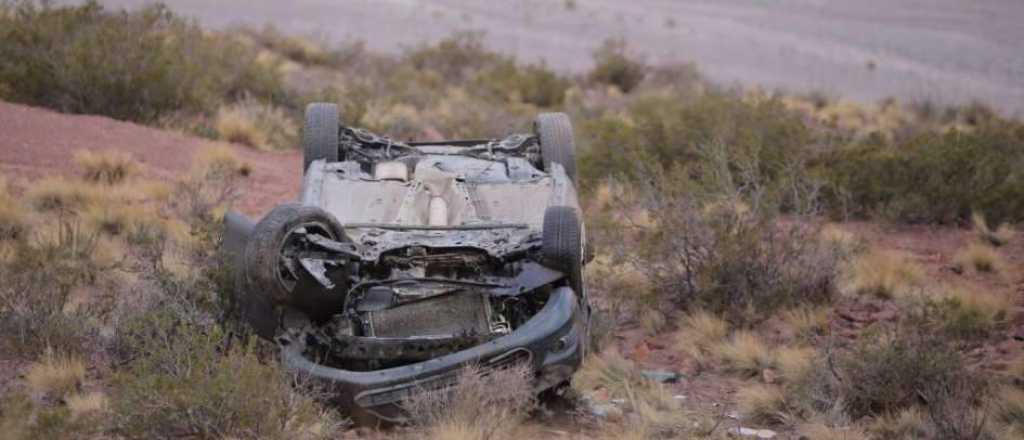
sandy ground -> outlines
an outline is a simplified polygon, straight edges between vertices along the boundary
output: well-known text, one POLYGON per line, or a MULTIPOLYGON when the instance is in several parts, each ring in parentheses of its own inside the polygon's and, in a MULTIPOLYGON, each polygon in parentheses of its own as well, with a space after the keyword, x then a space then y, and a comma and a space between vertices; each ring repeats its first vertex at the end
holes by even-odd
MULTIPOLYGON (((173 10, 189 15, 210 26, 271 23, 288 32, 317 35, 327 40, 363 39, 370 48, 392 52, 462 30, 484 30, 491 46, 529 61, 542 59, 555 68, 578 72, 590 67, 592 50, 608 37, 622 36, 654 63, 695 61, 711 78, 725 84, 759 85, 796 91, 818 91, 867 101, 893 95, 910 100, 928 99, 949 103, 979 99, 1012 114, 1024 114, 1024 54, 1019 43, 1024 40, 1024 0, 516 0, 500 1, 462 0, 247 0, 166 0, 173 10)), ((153 0, 100 0, 110 6, 135 7, 153 0)))
MULTIPOLYGON (((61 114, 48 110, 0 101, 0 178, 5 178, 20 186, 28 185, 32 180, 51 175, 71 175, 79 172, 72 159, 75 152, 81 150, 116 150, 129 153, 143 165, 145 176, 170 181, 188 171, 195 153, 224 144, 98 116, 61 114)), ((252 172, 243 184, 243 197, 235 208, 251 216, 258 217, 279 203, 297 199, 301 175, 301 151, 261 152, 242 146, 228 144, 242 160, 251 166, 252 172)))

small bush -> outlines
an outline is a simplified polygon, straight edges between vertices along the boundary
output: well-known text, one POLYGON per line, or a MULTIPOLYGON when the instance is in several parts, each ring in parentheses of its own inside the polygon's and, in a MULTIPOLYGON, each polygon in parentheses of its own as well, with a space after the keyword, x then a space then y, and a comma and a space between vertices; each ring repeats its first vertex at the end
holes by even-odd
POLYGON ((1006 267, 1006 262, 996 249, 988 245, 976 243, 971 243, 966 248, 959 252, 954 257, 954 268, 960 271, 971 269, 983 273, 998 273, 1004 271, 1006 267))
POLYGON ((680 322, 677 343, 678 348, 692 357, 700 364, 705 364, 712 355, 712 350, 728 336, 729 326, 726 321, 715 315, 703 310, 695 310, 684 316, 680 322))
POLYGON ((298 140, 298 130, 294 121, 279 108, 250 99, 246 99, 237 103, 218 109, 214 124, 218 137, 223 140, 248 146, 261 150, 286 149, 296 147, 298 140))
POLYGON ((1003 327, 1009 322, 1014 315, 1015 303, 1012 298, 1000 293, 994 293, 956 288, 952 288, 941 294, 932 304, 935 309, 932 315, 942 330, 950 336, 963 339, 982 338, 1003 327))
POLYGON ((818 335, 826 334, 829 324, 829 309, 824 307, 815 307, 801 306, 783 311, 782 316, 782 320, 798 339, 808 339, 818 335))
POLYGON ((38 394, 52 397, 59 400, 76 391, 85 378, 85 365, 81 360, 73 357, 55 353, 51 351, 45 354, 42 360, 29 366, 25 376, 31 391, 38 394))
MULTIPOLYGON (((947 400, 967 399, 967 403, 977 404, 973 399, 979 397, 974 392, 984 385, 971 378, 978 378, 967 371, 963 360, 948 342, 924 330, 899 329, 887 331, 862 341, 850 352, 836 356, 834 360, 834 389, 836 402, 841 402, 844 413, 853 419, 892 413, 923 404, 930 410, 938 411, 944 409, 947 400)), ((970 416, 967 412, 961 412, 958 417, 970 416)))
POLYGON ((653 282, 657 292, 677 292, 680 299, 736 322, 756 322, 764 319, 778 309, 803 304, 820 304, 831 300, 840 255, 835 248, 817 239, 818 229, 811 219, 801 218, 787 223, 775 222, 778 197, 756 177, 756 165, 733 173, 724 154, 724 146, 709 147, 713 165, 699 172, 706 174, 702 182, 695 182, 686 175, 655 176, 651 185, 644 188, 643 212, 652 219, 651 226, 634 228, 639 243, 628 252, 653 282))
POLYGON ((755 384, 740 389, 736 396, 737 406, 741 415, 746 419, 756 424, 783 424, 789 419, 784 391, 778 387, 769 385, 755 384))
POLYGON ((729 340, 721 343, 713 348, 716 358, 724 364, 730 370, 751 376, 760 375, 765 369, 774 368, 776 364, 774 349, 767 344, 762 338, 749 331, 736 331, 729 340))
POLYGON ((925 286, 925 275, 922 268, 914 262, 906 255, 892 251, 872 250, 857 257, 845 272, 841 286, 841 290, 848 294, 861 295, 884 299, 906 296, 921 291, 925 286))
POLYGON ((105 196, 105 191, 98 187, 80 182, 71 181, 60 177, 54 178, 45 178, 32 183, 27 191, 26 195, 31 204, 39 211, 66 214, 73 214, 81 212, 88 208, 99 204, 105 196))
POLYGON ((608 39, 594 52, 593 56, 595 65, 589 76, 592 81, 615 86, 624 93, 629 93, 637 87, 647 74, 647 66, 641 61, 629 53, 625 39, 608 39))
POLYGON ((161 436, 171 432, 200 437, 309 438, 333 438, 339 425, 335 415, 322 409, 310 398, 298 392, 291 377, 275 364, 265 364, 259 360, 255 343, 232 344, 224 330, 216 324, 201 303, 206 285, 202 280, 198 286, 187 281, 182 287, 193 291, 192 298, 176 296, 174 290, 164 290, 149 310, 132 317, 121 326, 119 352, 130 361, 122 373, 115 376, 116 394, 113 404, 115 432, 132 438, 161 436))
POLYGON ((98 152, 86 150, 78 150, 74 156, 74 161, 82 170, 83 178, 88 182, 112 185, 120 184, 130 177, 138 173, 140 166, 129 154, 114 150, 98 152))

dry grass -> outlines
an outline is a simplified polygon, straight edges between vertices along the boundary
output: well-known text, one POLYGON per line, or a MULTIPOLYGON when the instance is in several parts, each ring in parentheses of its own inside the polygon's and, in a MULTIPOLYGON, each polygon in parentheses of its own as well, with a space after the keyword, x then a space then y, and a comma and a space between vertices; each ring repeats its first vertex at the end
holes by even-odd
POLYGON ((816 440, 867 440, 869 437, 855 427, 834 427, 822 422, 810 422, 799 425, 796 430, 801 439, 816 440))
POLYGON ((729 325, 725 320, 705 310, 695 310, 684 316, 680 322, 677 340, 677 346, 679 350, 690 355, 701 365, 705 364, 712 355, 712 348, 727 337, 729 329, 729 325))
POLYGON ((297 144, 298 129, 295 123, 279 108, 252 100, 243 100, 241 102, 220 108, 215 118, 214 127, 220 139, 266 151, 270 150, 292 148, 297 144))
POLYGON ((781 378, 787 382, 798 382, 803 380, 810 373, 813 366, 813 360, 818 354, 815 349, 808 347, 793 347, 785 346, 780 348, 776 351, 775 360, 775 366, 781 378))
POLYGON ((968 337, 985 336, 1008 323, 1014 316, 1015 303, 1013 298, 1000 292, 987 292, 976 289, 969 289, 961 287, 952 287, 943 292, 936 302, 941 312, 940 316, 941 324, 946 331, 958 337, 968 337))
POLYGON ((909 407, 894 413, 884 414, 874 419, 868 427, 869 431, 878 438, 893 439, 907 439, 932 438, 932 428, 930 425, 927 414, 917 407, 909 407))
POLYGON ((753 384, 740 389, 736 395, 737 407, 742 417, 753 423, 774 425, 784 423, 791 418, 787 413, 785 395, 782 389, 776 386, 760 384, 753 384))
POLYGON ((781 315, 783 321, 796 338, 801 339, 808 339, 817 335, 822 335, 826 333, 829 327, 830 308, 824 307, 802 306, 783 311, 781 315))
POLYGON ((872 250, 856 258, 849 269, 844 275, 845 280, 841 285, 841 291, 848 294, 863 295, 886 299, 905 296, 919 292, 925 286, 925 277, 923 269, 904 254, 892 251, 872 250))
POLYGON ((980 273, 1000 273, 1005 272, 1007 265, 1005 260, 1001 254, 993 247, 988 245, 977 243, 971 243, 964 249, 957 253, 954 257, 954 267, 961 271, 972 269, 980 273))
POLYGON ((733 333, 731 338, 714 346, 712 350, 716 358, 727 366, 730 370, 752 376, 761 374, 763 370, 775 367, 776 361, 772 347, 756 334, 750 331, 741 330, 733 333))
POLYGON ((109 409, 109 400, 106 395, 98 391, 86 393, 70 395, 65 399, 68 408, 73 418, 78 418, 95 414, 105 412, 109 409))
POLYGON ((989 225, 983 214, 976 212, 972 216, 972 222, 973 228, 979 239, 992 245, 998 247, 1008 244, 1014 237, 1016 233, 1012 226, 1006 223, 999 225, 994 231, 989 225))
POLYGON ((105 196, 104 190, 95 186, 65 179, 61 177, 48 177, 35 182, 30 186, 27 192, 27 197, 31 204, 37 209, 44 212, 53 212, 72 213, 81 212, 86 208, 100 202, 105 196))
POLYGON ((85 364, 79 359, 75 357, 54 353, 50 351, 45 354, 41 360, 29 366, 25 375, 25 379, 31 391, 40 395, 47 395, 61 398, 77 389, 85 379, 85 364))
POLYGON ((0 242, 19 239, 24 236, 28 229, 28 220, 18 201, 10 194, 5 180, 0 179, 0 242))
POLYGON ((140 171, 140 166, 129 154, 114 150, 97 152, 86 150, 79 150, 74 155, 74 161, 82 170, 82 176, 88 182, 112 185, 120 184, 140 171))
POLYGON ((1004 388, 997 393, 994 414, 996 421, 1004 433, 1024 432, 1024 390, 1012 388, 1004 388))
POLYGON ((480 440, 505 438, 535 406, 535 400, 530 371, 525 365, 504 370, 485 372, 475 367, 469 367, 460 371, 455 386, 449 389, 427 390, 414 396, 403 405, 414 422, 425 429, 427 438, 443 440, 480 440))
POLYGON ((678 400, 674 398, 670 390, 658 383, 644 379, 636 365, 613 350, 607 350, 601 354, 589 357, 582 368, 573 378, 573 387, 587 394, 602 389, 609 397, 625 399, 626 420, 620 426, 606 426, 605 438, 613 438, 640 439, 669 437, 680 429, 686 419, 678 400))

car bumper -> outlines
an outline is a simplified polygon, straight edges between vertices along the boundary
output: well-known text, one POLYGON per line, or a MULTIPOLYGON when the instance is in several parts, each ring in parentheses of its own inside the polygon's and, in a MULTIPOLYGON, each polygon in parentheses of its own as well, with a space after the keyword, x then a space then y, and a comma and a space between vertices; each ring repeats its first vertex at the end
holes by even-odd
POLYGON ((283 361, 287 368, 318 380, 326 385, 341 405, 366 411, 384 420, 397 421, 403 419, 400 403, 419 390, 443 388, 454 384, 458 368, 474 363, 486 369, 496 369, 519 362, 528 363, 536 374, 535 387, 538 392, 568 380, 581 364, 586 349, 589 311, 581 307, 577 296, 571 289, 564 287, 554 291, 545 305, 536 315, 510 334, 471 348, 414 364, 374 371, 347 371, 318 364, 304 356, 305 344, 302 340, 283 343, 281 348, 283 361))

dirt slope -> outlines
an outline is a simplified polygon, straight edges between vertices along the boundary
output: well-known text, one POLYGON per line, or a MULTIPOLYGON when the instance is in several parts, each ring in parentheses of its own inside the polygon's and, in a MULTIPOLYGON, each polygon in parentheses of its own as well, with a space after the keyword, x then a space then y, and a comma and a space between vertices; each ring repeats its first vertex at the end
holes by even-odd
MULTIPOLYGON (((117 150, 129 153, 145 166, 145 175, 170 181, 188 169, 195 153, 223 144, 182 134, 115 120, 103 116, 61 114, 48 110, 0 101, 0 175, 19 183, 54 174, 72 175, 78 171, 72 159, 76 150, 117 150)), ((300 183, 301 158, 299 151, 279 152, 261 152, 237 145, 230 145, 240 159, 251 165, 252 173, 244 184, 243 198, 236 208, 251 216, 258 216, 272 208, 276 203, 296 199, 300 183)))

